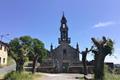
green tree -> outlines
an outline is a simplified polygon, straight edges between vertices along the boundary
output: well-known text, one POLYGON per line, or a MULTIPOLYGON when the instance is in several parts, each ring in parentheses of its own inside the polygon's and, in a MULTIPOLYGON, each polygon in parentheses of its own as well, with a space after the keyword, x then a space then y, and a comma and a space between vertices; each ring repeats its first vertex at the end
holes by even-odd
POLYGON ((29 36, 23 36, 19 38, 16 38, 10 41, 9 46, 10 46, 9 55, 12 56, 13 60, 14 59, 16 63, 16 71, 20 71, 19 72, 23 71, 23 67, 25 62, 27 59, 28 57, 29 59, 31 55, 32 56, 33 64, 33 72, 32 70, 33 74, 35 70, 35 66, 37 61, 41 61, 42 59, 43 58, 44 58, 46 50, 44 47, 44 45, 40 40, 32 38, 29 36))
POLYGON ((27 59, 26 55, 30 52, 30 45, 31 37, 27 36, 23 36, 19 38, 16 38, 10 41, 9 44, 10 49, 9 50, 9 55, 15 60, 16 64, 16 71, 20 71, 19 72, 23 71, 23 66, 25 62, 27 59))
POLYGON ((44 45, 41 41, 37 39, 33 39, 32 42, 32 49, 30 53, 29 52, 29 56, 32 56, 33 64, 32 73, 35 73, 35 67, 37 62, 41 63, 39 62, 41 62, 43 58, 45 58, 47 51, 44 47, 44 45))
POLYGON ((95 58, 94 67, 95 67, 94 70, 95 80, 104 80, 104 62, 105 58, 109 53, 111 55, 112 54, 113 46, 113 41, 110 39, 106 39, 106 37, 102 37, 104 38, 101 40, 96 40, 95 38, 91 38, 92 42, 94 43, 95 47, 92 51, 94 54, 94 60, 95 58))

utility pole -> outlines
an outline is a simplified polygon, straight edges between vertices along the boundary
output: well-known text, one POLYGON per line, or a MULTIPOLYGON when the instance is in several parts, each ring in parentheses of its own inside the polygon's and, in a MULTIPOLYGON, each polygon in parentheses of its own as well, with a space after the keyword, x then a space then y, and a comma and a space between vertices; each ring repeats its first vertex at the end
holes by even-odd
POLYGON ((11 34, 6 33, 8 34, 1 34, 0 37, 0 41, 2 41, 5 36, 9 36, 11 34))

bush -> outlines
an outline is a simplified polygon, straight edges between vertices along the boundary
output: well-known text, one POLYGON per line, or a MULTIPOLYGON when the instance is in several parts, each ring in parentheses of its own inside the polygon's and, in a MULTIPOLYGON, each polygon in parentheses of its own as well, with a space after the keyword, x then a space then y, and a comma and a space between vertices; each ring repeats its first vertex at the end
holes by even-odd
POLYGON ((120 75, 116 75, 116 74, 110 72, 107 65, 105 65, 104 71, 105 77, 105 79, 103 80, 120 80, 120 75))
POLYGON ((13 71, 5 75, 5 80, 32 80, 33 78, 32 79, 32 74, 23 72, 20 73, 18 72, 13 71))

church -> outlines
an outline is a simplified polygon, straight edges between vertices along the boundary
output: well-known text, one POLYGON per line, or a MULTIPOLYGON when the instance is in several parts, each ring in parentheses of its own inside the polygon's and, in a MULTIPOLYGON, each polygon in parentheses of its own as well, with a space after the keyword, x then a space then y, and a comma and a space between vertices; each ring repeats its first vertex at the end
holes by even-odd
POLYGON ((65 16, 64 17, 64 13, 61 20, 60 33, 60 38, 58 38, 58 40, 59 46, 57 48, 53 49, 53 47, 51 44, 50 57, 56 61, 57 63, 56 67, 59 73, 60 72, 64 72, 65 71, 66 72, 70 66, 75 66, 73 64, 80 62, 79 61, 79 48, 78 44, 76 44, 76 48, 73 48, 70 44, 71 40, 68 35, 68 29, 69 31, 67 24, 67 20, 65 16))
POLYGON ((70 45, 71 41, 71 39, 68 34, 68 30, 69 30, 67 23, 67 20, 65 16, 64 17, 64 13, 61 20, 60 31, 60 38, 58 38, 58 45, 59 43, 58 47, 54 48, 53 49, 53 45, 51 43, 50 50, 48 56, 48 58, 44 60, 43 61, 43 62, 40 67, 41 68, 40 71, 43 70, 41 71, 48 72, 70 72, 70 69, 74 70, 71 68, 76 68, 76 71, 78 71, 77 67, 78 69, 80 66, 79 54, 80 54, 78 42, 76 45, 76 48, 75 48, 70 45))
MULTIPOLYGON (((59 45, 55 48, 54 49, 52 44, 51 43, 50 50, 49 52, 48 50, 48 55, 46 59, 43 60, 43 61, 37 69, 37 71, 44 72, 56 72, 60 73, 64 72, 67 73, 65 72, 79 73, 83 73, 83 68, 82 61, 80 61, 79 54, 80 54, 79 47, 78 43, 77 43, 75 48, 70 45, 71 41, 71 39, 68 34, 69 29, 67 24, 67 20, 65 16, 64 17, 64 13, 63 15, 60 22, 61 22, 60 29, 59 27, 60 31, 60 37, 58 39, 58 43, 59 45)), ((88 72, 92 73, 93 71, 93 66, 89 61, 88 63, 88 67, 87 65, 88 71, 88 72)))

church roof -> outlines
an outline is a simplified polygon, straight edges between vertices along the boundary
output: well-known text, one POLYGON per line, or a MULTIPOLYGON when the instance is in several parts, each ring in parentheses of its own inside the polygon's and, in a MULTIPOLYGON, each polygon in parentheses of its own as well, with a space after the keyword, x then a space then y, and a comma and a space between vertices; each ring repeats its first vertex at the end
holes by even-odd
POLYGON ((3 46, 9 47, 9 45, 8 44, 3 42, 4 41, 0 41, 0 44, 5 45, 3 46))
POLYGON ((65 16, 64 17, 64 12, 61 20, 61 24, 62 22, 63 24, 67 23, 67 20, 65 16))

